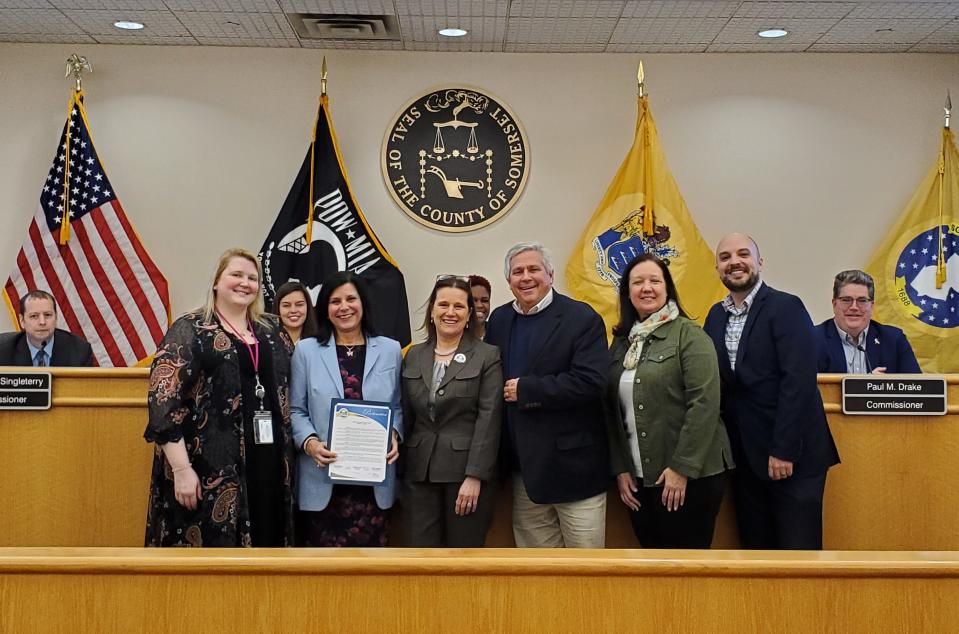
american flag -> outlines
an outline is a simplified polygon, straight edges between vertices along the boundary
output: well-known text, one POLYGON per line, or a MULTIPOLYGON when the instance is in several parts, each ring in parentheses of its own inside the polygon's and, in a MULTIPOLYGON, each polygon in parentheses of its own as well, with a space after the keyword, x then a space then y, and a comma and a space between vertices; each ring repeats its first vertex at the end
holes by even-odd
POLYGON ((72 97, 60 144, 40 196, 40 203, 3 291, 14 322, 19 311, 19 298, 32 290, 46 290, 56 298, 60 325, 90 342, 99 367, 123 367, 136 365, 152 356, 170 321, 170 313, 167 282, 144 248, 124 212, 94 148, 83 103, 83 92, 76 92, 72 97))

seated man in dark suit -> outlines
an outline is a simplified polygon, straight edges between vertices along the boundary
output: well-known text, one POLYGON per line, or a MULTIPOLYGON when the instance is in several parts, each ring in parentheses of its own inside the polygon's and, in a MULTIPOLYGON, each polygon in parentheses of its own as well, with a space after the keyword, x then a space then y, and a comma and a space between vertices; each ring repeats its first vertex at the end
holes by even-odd
POLYGON ((922 373, 906 335, 898 328, 881 324, 872 320, 875 287, 873 278, 862 270, 847 270, 835 275, 832 304, 835 318, 824 321, 816 327, 817 337, 820 346, 818 364, 818 372, 859 374, 872 373, 922 373))
POLYGON ((64 330, 56 328, 57 316, 56 304, 53 296, 46 291, 31 291, 20 300, 20 323, 23 331, 0 334, 0 366, 33 366, 37 367, 50 366, 87 367, 93 365, 93 355, 91 345, 83 339, 64 330))

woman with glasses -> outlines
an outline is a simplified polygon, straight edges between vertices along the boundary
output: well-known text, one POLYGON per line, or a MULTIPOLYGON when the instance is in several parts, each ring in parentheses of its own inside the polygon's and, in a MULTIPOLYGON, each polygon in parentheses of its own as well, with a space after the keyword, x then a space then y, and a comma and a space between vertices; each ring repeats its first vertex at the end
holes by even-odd
POLYGON ((292 356, 291 413, 295 444, 299 452, 296 490, 300 513, 301 545, 317 547, 357 546, 386 546, 390 511, 395 499, 395 462, 398 456, 398 442, 403 437, 403 419, 400 407, 400 371, 402 360, 399 342, 375 334, 372 325, 372 311, 364 281, 352 272, 338 272, 325 280, 317 299, 318 328, 315 336, 301 339, 292 356), (331 483, 324 478, 324 472, 338 457, 330 449, 328 435, 332 399, 366 400, 388 404, 392 409, 392 439, 384 458, 388 465, 386 483, 377 486, 331 483))
POLYGON ((427 340, 410 348, 403 363, 402 377, 404 421, 407 433, 405 444, 404 511, 409 545, 416 547, 481 547, 484 543, 493 512, 492 484, 499 447, 503 382, 499 350, 475 337, 476 315, 469 277, 444 275, 438 278, 427 302, 427 311, 422 329, 427 331, 427 340))
POLYGON ((646 253, 627 263, 619 285, 620 320, 613 330, 614 337, 610 351, 611 360, 605 404, 612 467, 622 502, 628 507, 634 531, 643 548, 709 548, 725 487, 724 471, 733 467, 729 439, 720 415, 720 377, 715 348, 706 333, 683 313, 674 282, 665 261, 646 253))

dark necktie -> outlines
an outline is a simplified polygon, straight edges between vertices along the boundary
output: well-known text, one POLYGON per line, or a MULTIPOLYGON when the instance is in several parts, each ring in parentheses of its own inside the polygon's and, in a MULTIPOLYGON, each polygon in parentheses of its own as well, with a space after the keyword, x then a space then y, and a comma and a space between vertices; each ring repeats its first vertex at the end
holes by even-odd
POLYGON ((40 367, 45 367, 48 365, 47 360, 47 354, 45 348, 45 342, 36 355, 35 360, 35 366, 40 367))

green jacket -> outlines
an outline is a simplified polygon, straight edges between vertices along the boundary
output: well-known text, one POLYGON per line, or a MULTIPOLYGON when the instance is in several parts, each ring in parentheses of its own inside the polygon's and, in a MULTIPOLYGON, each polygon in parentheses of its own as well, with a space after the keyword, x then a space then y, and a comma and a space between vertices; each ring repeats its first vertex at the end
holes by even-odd
MULTIPOLYGON (((699 326, 689 319, 679 318, 658 328, 649 336, 636 370, 636 380, 633 384, 633 403, 645 486, 652 486, 666 466, 691 479, 718 474, 734 466, 728 436, 720 415, 720 378, 715 348, 711 340, 699 326)), ((629 343, 626 337, 615 337, 611 346, 605 407, 613 475, 635 472, 627 437, 627 428, 619 397, 619 382, 624 371, 623 362, 629 343)))

